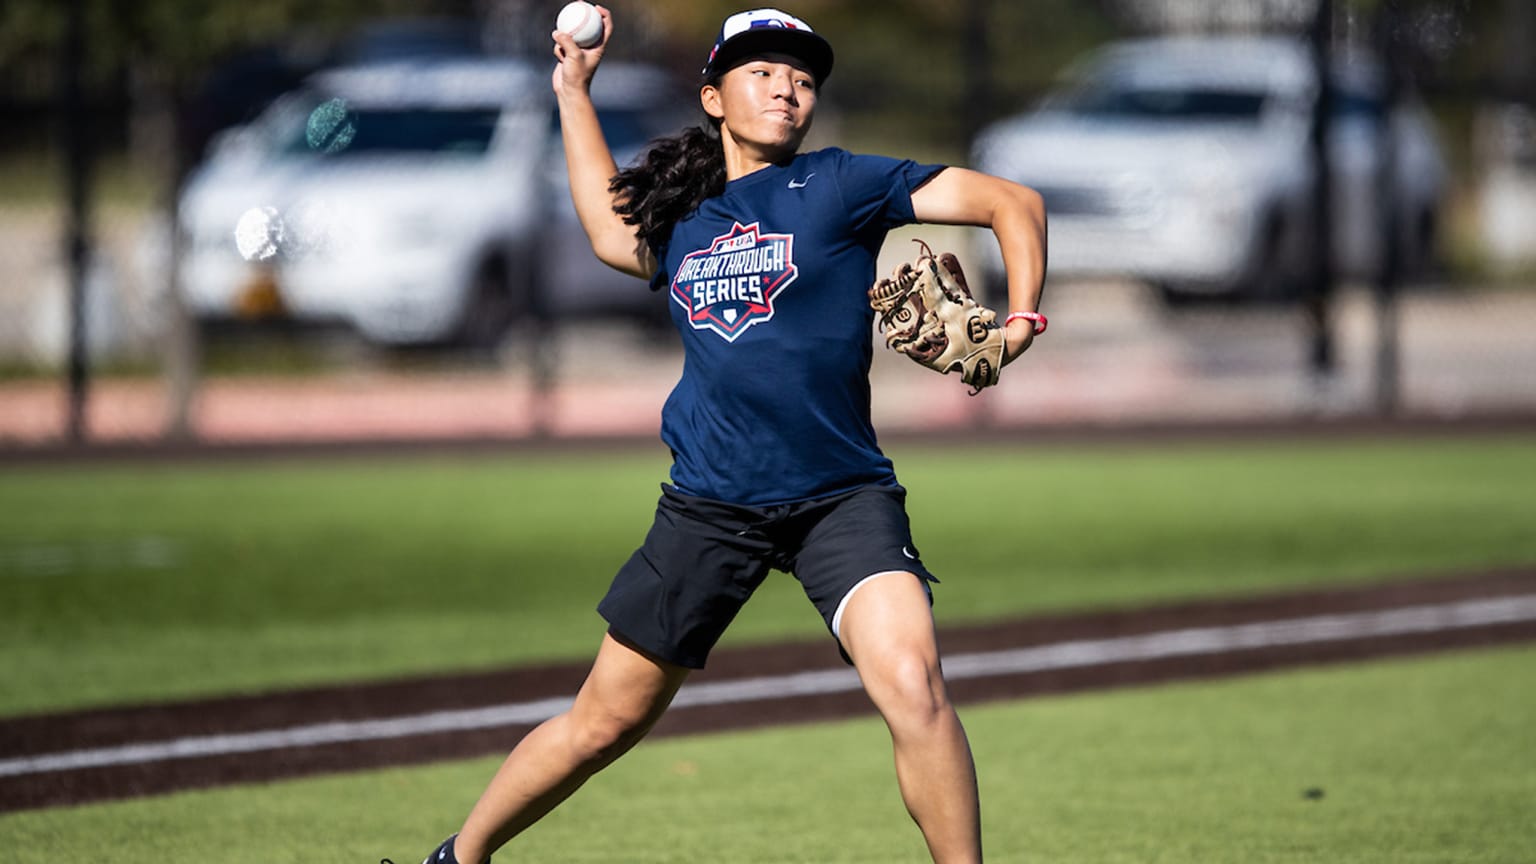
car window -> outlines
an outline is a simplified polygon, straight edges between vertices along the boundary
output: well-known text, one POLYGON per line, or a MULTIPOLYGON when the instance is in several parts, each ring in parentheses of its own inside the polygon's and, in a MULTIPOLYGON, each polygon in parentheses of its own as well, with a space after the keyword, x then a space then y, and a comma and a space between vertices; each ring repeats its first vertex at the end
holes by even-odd
POLYGON ((313 123, 299 127, 281 149, 288 155, 313 153, 321 150, 334 156, 374 155, 387 153, 482 154, 489 148, 501 112, 494 108, 456 109, 451 110, 416 108, 386 109, 348 109, 339 130, 330 132, 324 140, 317 140, 313 123))
POLYGON ((1177 88, 1092 87, 1077 92, 1066 104, 1067 110, 1079 115, 1121 118, 1184 120, 1196 119, 1227 120, 1257 119, 1264 108, 1266 96, 1263 92, 1222 89, 1177 88))
POLYGON ((1331 92, 1333 115, 1340 118, 1353 119, 1374 123, 1379 121, 1385 112, 1385 105, 1380 98, 1360 91, 1336 87, 1331 92))
MULTIPOLYGON (((653 112, 634 109, 598 108, 599 122, 610 149, 616 153, 639 149, 663 133, 658 128, 653 112)), ((557 136, 560 131, 560 116, 556 111, 551 113, 551 129, 557 136)))
POLYGON ((599 112, 600 121, 606 138, 614 150, 625 150, 639 148, 648 142, 653 136, 651 132, 651 122, 647 112, 632 110, 607 109, 599 112))

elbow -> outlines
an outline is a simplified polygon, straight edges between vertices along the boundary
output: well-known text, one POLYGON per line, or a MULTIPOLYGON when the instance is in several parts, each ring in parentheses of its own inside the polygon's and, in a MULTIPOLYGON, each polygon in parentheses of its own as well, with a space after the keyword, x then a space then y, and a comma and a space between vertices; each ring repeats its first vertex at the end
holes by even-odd
POLYGON ((1006 226, 1005 230, 1020 228, 1032 228, 1043 231, 1046 215, 1044 197, 1033 188, 1010 180, 997 178, 987 205, 985 218, 980 224, 996 229, 1006 226))
POLYGON ((1044 199, 1036 190, 1021 184, 1009 182, 1004 193, 993 209, 992 226, 995 230, 1001 227, 1008 231, 1021 230, 1040 237, 1044 235, 1046 223, 1046 211, 1044 199))
POLYGON ((1021 184, 1014 184, 1013 197, 1015 204, 1029 221, 1044 227, 1046 220, 1046 209, 1043 197, 1039 192, 1032 188, 1021 184))
POLYGON ((597 236, 589 235, 594 254, 604 264, 614 269, 639 278, 650 278, 652 268, 648 268, 650 255, 644 241, 638 238, 632 233, 626 232, 613 232, 597 236))

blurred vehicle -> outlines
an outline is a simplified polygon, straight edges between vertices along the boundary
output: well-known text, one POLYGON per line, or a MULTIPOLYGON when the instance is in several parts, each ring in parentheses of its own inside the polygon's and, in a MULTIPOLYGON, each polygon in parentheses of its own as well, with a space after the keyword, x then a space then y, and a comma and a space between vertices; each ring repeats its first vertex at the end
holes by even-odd
MULTIPOLYGON (((251 122, 222 136, 184 186, 177 213, 185 241, 179 278, 193 315, 206 322, 263 318, 350 325, 372 342, 389 345, 446 344, 491 347, 542 298, 549 313, 665 316, 665 307, 641 281, 603 266, 589 249, 570 202, 547 64, 508 58, 421 57, 323 69, 251 122)), ((616 157, 624 165, 652 138, 681 128, 683 101, 659 68, 610 63, 595 83, 593 96, 616 157)))
POLYGON ((430 58, 464 58, 484 55, 483 26, 473 17, 406 16, 375 19, 360 25, 343 41, 336 51, 334 65, 359 65, 373 62, 430 58))
MULTIPOLYGON (((667 298, 650 290, 647 282, 605 266, 596 257, 577 216, 571 197, 557 115, 551 113, 551 145, 545 173, 549 187, 545 194, 555 204, 542 251, 541 267, 552 314, 558 317, 617 316, 633 322, 670 331, 673 325, 667 298)), ((682 86, 658 67, 608 59, 592 83, 592 95, 607 142, 620 168, 634 162, 654 139, 699 123, 703 116, 696 91, 682 86)), ((543 90, 550 91, 546 71, 543 90)))
MULTIPOLYGON (((1112 43, 1072 68, 1065 83, 1036 111, 998 121, 976 137, 972 165, 1030 186, 1043 194, 1049 218, 1049 269, 1054 276, 1126 275, 1153 284, 1171 298, 1203 294, 1272 298, 1294 295, 1308 270, 1312 240, 1311 114, 1317 89, 1314 65, 1306 42, 1278 37, 1160 37, 1112 43)), ((1381 267, 1384 246, 1376 192, 1381 124, 1390 128, 1396 152, 1393 218, 1409 274, 1431 264, 1447 174, 1425 110, 1405 96, 1387 118, 1380 68, 1363 56, 1334 57, 1330 147, 1334 269, 1343 278, 1367 278, 1381 267)), ((994 242, 979 249, 988 291, 1000 291, 1001 263, 994 242)))
POLYGON ((1527 271, 1536 266, 1536 107, 1510 103, 1494 103, 1483 106, 1478 115, 1475 136, 1480 165, 1477 200, 1480 233, 1485 251, 1494 266, 1513 272, 1527 271))

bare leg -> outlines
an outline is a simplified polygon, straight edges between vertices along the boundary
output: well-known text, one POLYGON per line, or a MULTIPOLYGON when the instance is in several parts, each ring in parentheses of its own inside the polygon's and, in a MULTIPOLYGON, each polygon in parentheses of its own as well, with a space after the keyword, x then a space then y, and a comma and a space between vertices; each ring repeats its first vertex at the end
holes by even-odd
POLYGON ((907 809, 923 833, 933 860, 939 864, 975 864, 982 861, 978 791, 974 764, 965 732, 948 697, 942 677, 929 599, 919 578, 911 573, 891 573, 869 581, 849 598, 840 626, 841 641, 855 664, 867 692, 884 718, 892 736, 898 782, 907 809))
POLYGON ((570 711, 545 721, 521 740, 500 767, 465 822, 454 845, 459 864, 480 864, 504 844, 540 819, 577 790, 587 780, 639 742, 661 716, 688 674, 685 668, 655 660, 606 635, 595 662, 570 711))

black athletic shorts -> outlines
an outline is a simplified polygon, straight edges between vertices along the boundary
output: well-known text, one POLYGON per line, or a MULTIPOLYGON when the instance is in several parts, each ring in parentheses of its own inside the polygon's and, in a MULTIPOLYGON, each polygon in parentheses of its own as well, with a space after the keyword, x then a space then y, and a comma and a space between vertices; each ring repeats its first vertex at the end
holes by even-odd
POLYGON ((853 491, 811 501, 765 507, 746 507, 685 494, 665 483, 653 524, 643 544, 619 571, 598 607, 615 637, 661 659, 689 668, 703 668, 709 652, 771 569, 794 574, 836 638, 834 619, 845 596, 868 576, 890 571, 910 571, 927 582, 938 582, 920 561, 904 506, 906 490, 899 485, 862 487, 853 491))

